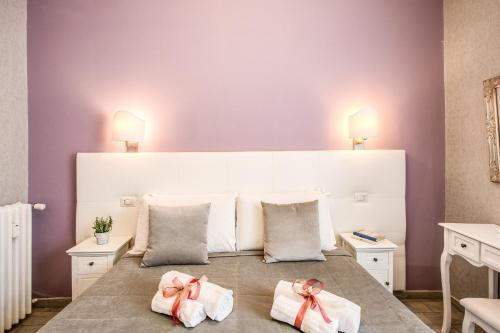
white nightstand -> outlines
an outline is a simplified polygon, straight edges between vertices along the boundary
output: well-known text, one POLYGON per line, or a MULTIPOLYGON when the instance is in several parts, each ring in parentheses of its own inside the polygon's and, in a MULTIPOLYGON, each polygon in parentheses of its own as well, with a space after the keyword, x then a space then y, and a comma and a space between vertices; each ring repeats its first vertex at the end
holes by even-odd
POLYGON ((386 239, 376 244, 361 241, 353 238, 351 233, 340 233, 341 242, 341 246, 353 255, 358 263, 362 266, 378 281, 388 290, 391 292, 393 291, 393 285, 394 275, 393 262, 394 252, 397 247, 397 245, 386 239))
POLYGON ((72 261, 72 298, 73 300, 89 287, 111 268, 129 248, 129 244, 132 238, 128 236, 111 236, 108 244, 102 245, 97 245, 95 237, 88 238, 70 249, 66 251, 71 257, 72 261))

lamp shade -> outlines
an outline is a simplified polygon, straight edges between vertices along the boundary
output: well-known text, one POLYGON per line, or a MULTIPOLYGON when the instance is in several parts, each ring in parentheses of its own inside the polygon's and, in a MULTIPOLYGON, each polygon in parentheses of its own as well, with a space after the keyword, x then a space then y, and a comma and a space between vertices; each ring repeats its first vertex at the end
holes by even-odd
POLYGON ((351 115, 348 120, 349 124, 349 138, 365 138, 374 137, 378 136, 378 116, 376 111, 372 109, 362 109, 351 115))
POLYGON ((144 139, 145 125, 145 121, 132 113, 127 111, 117 111, 113 117, 113 121, 112 140, 120 142, 124 141, 133 142, 140 142, 144 139))

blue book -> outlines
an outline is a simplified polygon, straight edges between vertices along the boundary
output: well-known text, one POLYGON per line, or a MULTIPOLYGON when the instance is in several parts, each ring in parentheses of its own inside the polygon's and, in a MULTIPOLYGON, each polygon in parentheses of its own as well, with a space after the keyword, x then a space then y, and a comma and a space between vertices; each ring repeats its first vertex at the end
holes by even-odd
POLYGON ((369 240, 375 242, 377 242, 384 239, 384 237, 380 235, 370 232, 368 232, 364 230, 360 230, 358 231, 354 231, 353 234, 354 235, 361 238, 369 240))

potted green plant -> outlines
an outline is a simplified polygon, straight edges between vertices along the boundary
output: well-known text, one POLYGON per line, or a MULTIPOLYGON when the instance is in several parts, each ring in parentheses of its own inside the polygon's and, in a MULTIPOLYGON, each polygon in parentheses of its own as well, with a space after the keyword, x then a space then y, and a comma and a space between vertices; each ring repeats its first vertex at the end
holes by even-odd
POLYGON ((113 220, 111 216, 107 216, 109 217, 96 217, 94 224, 92 228, 94 229, 94 235, 96 238, 98 246, 99 245, 103 245, 108 243, 109 241, 109 237, 112 226, 113 220))

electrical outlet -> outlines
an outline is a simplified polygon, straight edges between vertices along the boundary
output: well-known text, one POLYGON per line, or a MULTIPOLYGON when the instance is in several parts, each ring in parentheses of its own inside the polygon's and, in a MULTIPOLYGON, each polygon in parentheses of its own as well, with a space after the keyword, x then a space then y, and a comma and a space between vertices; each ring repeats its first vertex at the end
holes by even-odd
POLYGON ((136 207, 137 198, 134 196, 124 196, 120 198, 120 206, 123 207, 136 207))
POLYGON ((367 200, 367 195, 369 195, 365 192, 357 192, 355 193, 354 194, 354 200, 357 202, 366 202, 367 200))

